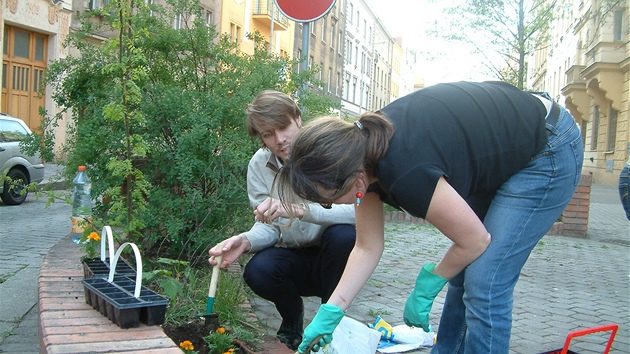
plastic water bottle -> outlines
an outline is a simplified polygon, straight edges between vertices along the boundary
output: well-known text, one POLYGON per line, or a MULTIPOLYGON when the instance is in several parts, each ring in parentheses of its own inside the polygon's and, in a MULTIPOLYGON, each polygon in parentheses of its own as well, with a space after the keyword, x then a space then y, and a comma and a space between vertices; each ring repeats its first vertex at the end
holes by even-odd
POLYGON ((84 229, 88 222, 91 222, 92 216, 92 204, 90 195, 91 187, 91 182, 88 177, 86 171, 86 166, 79 166, 77 174, 73 181, 73 189, 72 222, 72 241, 76 244, 81 243, 84 229))

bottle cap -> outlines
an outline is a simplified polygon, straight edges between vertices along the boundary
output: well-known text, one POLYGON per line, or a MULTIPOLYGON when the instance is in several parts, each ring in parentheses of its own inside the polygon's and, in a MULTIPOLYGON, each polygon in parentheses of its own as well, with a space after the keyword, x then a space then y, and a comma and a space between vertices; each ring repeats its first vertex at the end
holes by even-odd
POLYGON ((84 171, 86 170, 86 166, 82 165, 78 167, 79 172, 80 171, 84 171))

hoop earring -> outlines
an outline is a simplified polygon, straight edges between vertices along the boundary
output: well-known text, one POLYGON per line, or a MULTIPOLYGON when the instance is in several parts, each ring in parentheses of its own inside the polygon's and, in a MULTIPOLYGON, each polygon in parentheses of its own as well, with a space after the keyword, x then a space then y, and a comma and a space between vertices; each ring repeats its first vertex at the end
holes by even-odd
POLYGON ((359 191, 356 194, 356 206, 359 206, 361 202, 361 198, 363 197, 363 193, 359 191))

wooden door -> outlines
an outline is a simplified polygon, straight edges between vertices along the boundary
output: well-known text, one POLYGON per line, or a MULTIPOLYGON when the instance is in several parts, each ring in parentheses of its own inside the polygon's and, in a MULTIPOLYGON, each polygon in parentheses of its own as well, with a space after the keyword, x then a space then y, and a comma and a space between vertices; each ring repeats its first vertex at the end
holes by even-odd
POLYGON ((40 123, 42 118, 39 114, 39 107, 44 106, 45 98, 45 92, 40 96, 40 91, 47 58, 47 35, 12 26, 4 26, 2 81, 2 101, 1 108, 2 112, 23 119, 33 131, 39 131, 40 123))

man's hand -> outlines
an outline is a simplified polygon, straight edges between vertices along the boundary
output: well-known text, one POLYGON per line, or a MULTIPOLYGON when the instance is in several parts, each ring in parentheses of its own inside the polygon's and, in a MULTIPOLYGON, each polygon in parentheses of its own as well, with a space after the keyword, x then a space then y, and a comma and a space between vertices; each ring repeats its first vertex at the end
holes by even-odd
MULTIPOLYGON (((269 197, 268 197, 254 209, 254 213, 257 221, 265 223, 271 223, 279 217, 289 218, 289 215, 287 211, 279 200, 269 197)), ((297 214, 296 217, 301 218, 304 214, 304 206, 298 206, 294 208, 294 209, 297 214)))
POLYGON ((407 300, 404 310, 404 321, 408 326, 421 327, 425 332, 429 332, 429 314, 434 300, 444 286, 448 281, 440 276, 432 272, 436 264, 425 264, 417 278, 415 286, 407 300))
POLYGON ((217 264, 215 257, 221 255, 223 256, 220 266, 222 268, 226 268, 242 254, 250 250, 251 249, 251 245, 248 240, 243 234, 239 234, 219 243, 209 250, 209 263, 212 267, 217 264))

